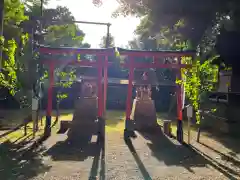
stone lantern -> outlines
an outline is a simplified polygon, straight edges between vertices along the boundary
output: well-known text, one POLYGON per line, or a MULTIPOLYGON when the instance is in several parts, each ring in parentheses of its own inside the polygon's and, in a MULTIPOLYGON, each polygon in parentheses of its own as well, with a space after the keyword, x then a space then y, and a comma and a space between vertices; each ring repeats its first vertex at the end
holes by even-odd
POLYGON ((157 124, 157 120, 156 111, 155 107, 154 100, 151 99, 151 88, 155 86, 158 86, 158 82, 155 70, 151 69, 149 69, 145 71, 139 70, 135 70, 134 75, 134 85, 136 89, 136 96, 133 102, 132 110, 130 118, 134 121, 135 127, 138 130, 149 127, 155 127, 157 124))
POLYGON ((97 120, 98 103, 97 90, 97 69, 92 68, 88 68, 85 72, 84 74, 77 75, 78 79, 78 84, 79 91, 78 96, 75 101, 74 117, 73 118, 70 129, 69 128, 68 137, 72 139, 74 139, 73 138, 77 140, 81 135, 88 136, 96 134, 98 134, 100 130, 100 124, 97 120))

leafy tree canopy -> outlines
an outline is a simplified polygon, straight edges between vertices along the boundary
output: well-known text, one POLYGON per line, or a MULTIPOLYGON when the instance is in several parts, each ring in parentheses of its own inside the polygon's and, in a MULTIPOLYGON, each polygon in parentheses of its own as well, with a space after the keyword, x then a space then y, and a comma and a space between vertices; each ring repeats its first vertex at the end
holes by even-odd
MULTIPOLYGON (((239 1, 217 0, 212 1, 204 0, 200 1, 194 0, 118 0, 119 4, 119 8, 115 11, 113 15, 116 16, 122 15, 125 16, 130 15, 134 15, 142 17, 141 23, 136 30, 136 33, 141 35, 141 37, 145 38, 150 36, 154 36, 158 35, 161 39, 165 39, 164 34, 165 36, 166 30, 169 37, 173 34, 178 37, 179 40, 180 35, 182 40, 189 40, 194 48, 198 46, 204 35, 205 31, 214 31, 215 26, 220 20, 225 19, 225 16, 228 15, 234 20, 235 24, 239 24, 239 1)), ((98 4, 104 3, 104 0, 99 0, 94 2, 98 4)))
MULTIPOLYGON (((185 80, 180 82, 185 85, 186 94, 194 106, 196 112, 199 108, 199 98, 201 93, 203 92, 212 90, 216 82, 217 68, 211 65, 212 60, 216 58, 214 50, 216 38, 220 30, 221 24, 224 20, 234 19, 236 25, 237 21, 234 18, 237 14, 231 14, 232 4, 227 1, 211 1, 169 0, 133 0, 119 0, 119 7, 112 15, 116 17, 120 15, 126 16, 129 15, 135 15, 141 17, 141 22, 135 30, 137 37, 128 43, 131 49, 143 49, 147 50, 162 49, 170 49, 174 50, 189 49, 197 49, 199 57, 193 61, 190 60, 193 65, 192 70, 188 71, 184 70, 184 74, 185 80), (212 58, 207 58, 210 52, 212 58), (206 62, 201 63, 202 60, 206 62)), ((165 77, 170 73, 170 77, 176 73, 167 70, 158 70, 157 73, 165 77)), ((184 57, 182 60, 187 63, 188 59, 184 57)), ((197 119, 199 123, 199 114, 197 114, 197 119)), ((98 5, 103 2, 97 1, 98 5)), ((236 6, 236 1, 234 2, 236 6)))
MULTIPOLYGON (((108 47, 114 47, 115 45, 114 37, 110 34, 109 33, 108 47)), ((107 43, 106 45, 107 41, 107 36, 103 36, 102 38, 99 46, 102 48, 106 48, 106 47, 107 43)))
MULTIPOLYGON (((32 36, 32 32, 44 32, 44 37, 40 43, 41 43, 53 46, 62 46, 89 47, 91 46, 87 43, 83 42, 85 34, 79 29, 77 25, 68 21, 73 21, 74 17, 68 8, 59 6, 55 9, 44 9, 41 24, 31 20, 39 20, 41 15, 40 6, 40 0, 28 0, 22 1, 18 0, 14 1, 8 0, 4 0, 4 30, 3 37, 1 37, 1 48, 3 48, 3 68, 0 74, 0 88, 7 88, 17 99, 20 103, 22 97, 31 97, 31 93, 27 94, 27 90, 31 90, 37 79, 39 79, 37 62, 35 56, 33 56, 32 48, 33 48, 31 43, 33 38, 36 42, 36 35, 32 36), (67 21, 66 25, 55 21, 59 21, 57 20, 67 21)), ((45 1, 44 6, 48 3, 45 1)), ((0 96, 4 96, 2 93, 0 96)))

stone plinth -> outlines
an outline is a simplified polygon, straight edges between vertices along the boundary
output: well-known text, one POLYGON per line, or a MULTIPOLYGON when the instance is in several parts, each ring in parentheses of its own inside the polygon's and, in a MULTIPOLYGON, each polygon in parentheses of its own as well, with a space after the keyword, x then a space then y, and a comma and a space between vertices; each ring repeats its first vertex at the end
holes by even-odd
POLYGON ((97 113, 98 106, 97 108, 98 101, 97 97, 86 97, 82 98, 78 98, 75 104, 75 109, 74 116, 81 117, 82 120, 78 122, 83 123, 89 123, 92 121, 88 120, 84 121, 85 119, 84 117, 92 119, 96 119, 97 113))
POLYGON ((169 135, 167 136, 171 136, 171 120, 163 120, 163 128, 164 134, 169 135))
POLYGON ((97 97, 86 97, 84 98, 80 98, 76 101, 75 108, 74 116, 68 133, 69 138, 73 138, 76 139, 80 136, 89 136, 95 134, 97 134, 99 130, 99 124, 97 121, 97 97))
POLYGON ((157 119, 155 105, 153 100, 149 99, 134 99, 133 103, 132 110, 130 118, 133 120, 134 120, 135 125, 135 129, 139 130, 147 128, 156 127, 157 125, 157 119))

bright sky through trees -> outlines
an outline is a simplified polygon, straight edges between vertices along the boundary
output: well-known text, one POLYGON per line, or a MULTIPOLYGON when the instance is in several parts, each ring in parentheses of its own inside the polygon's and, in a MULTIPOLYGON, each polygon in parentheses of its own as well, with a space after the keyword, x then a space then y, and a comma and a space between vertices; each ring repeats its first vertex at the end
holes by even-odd
MULTIPOLYGON (((129 17, 123 18, 125 17, 112 18, 111 16, 112 12, 116 9, 118 5, 115 0, 106 0, 101 7, 95 7, 92 2, 92 0, 50 0, 48 7, 53 8, 58 5, 63 6, 67 6, 74 16, 76 20, 85 21, 108 22, 110 22, 112 25, 110 29, 111 34, 115 37, 115 46, 123 46, 127 45, 129 40, 132 40, 134 35, 133 33, 136 27, 140 23, 140 19, 133 17, 129 17)), ((106 35, 106 27, 104 26, 89 25, 79 24, 80 29, 86 33, 85 41, 91 44, 91 47, 95 48, 99 46, 102 36, 106 35)))

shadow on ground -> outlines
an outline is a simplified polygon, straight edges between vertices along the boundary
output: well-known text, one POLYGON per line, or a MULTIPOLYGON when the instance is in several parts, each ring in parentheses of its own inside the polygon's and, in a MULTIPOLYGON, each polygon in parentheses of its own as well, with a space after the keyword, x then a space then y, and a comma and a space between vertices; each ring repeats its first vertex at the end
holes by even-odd
POLYGON ((67 160, 76 161, 83 161, 89 157, 90 156, 94 157, 100 153, 102 146, 102 142, 100 141, 98 137, 93 139, 98 139, 94 142, 90 142, 92 141, 92 135, 81 135, 83 136, 78 136, 78 138, 76 139, 72 139, 68 138, 64 141, 59 141, 44 153, 43 155, 50 156, 51 156, 54 161, 69 161, 67 160))
POLYGON ((204 167, 206 163, 202 157, 187 148, 182 145, 173 143, 169 138, 164 135, 160 127, 157 127, 152 134, 148 131, 145 131, 139 132, 143 137, 149 141, 147 144, 149 148, 152 152, 152 155, 156 157, 159 161, 163 161, 167 166, 171 166, 175 165, 178 166, 182 166, 184 167, 191 172, 193 172, 191 168, 192 167, 204 167))
MULTIPOLYGON (((204 130, 203 128, 203 132, 207 132, 206 133, 205 135, 210 138, 215 140, 215 141, 219 142, 227 148, 231 150, 232 152, 228 155, 236 156, 237 158, 237 154, 240 154, 240 144, 239 146, 240 137, 235 137, 226 133, 222 133, 216 132, 212 130, 208 129, 204 130)), ((205 144, 207 146, 210 148, 211 148, 211 145, 209 144, 205 144)), ((204 142, 202 143, 204 144, 204 142)), ((240 158, 239 156, 238 158, 240 158)), ((200 139, 201 141, 201 138, 200 139)))
POLYGON ((97 148, 96 153, 94 156, 94 157, 90 173, 89 178, 89 180, 91 180, 96 179, 96 177, 98 176, 99 162, 100 159, 100 172, 99 179, 101 180, 105 180, 105 149, 104 145, 105 143, 99 139, 98 138, 98 142, 97 142, 99 147, 97 148))
MULTIPOLYGON (((235 179, 237 172, 232 171, 231 169, 227 169, 226 167, 222 167, 220 164, 216 164, 213 159, 209 159, 203 156, 198 152, 192 148, 184 146, 185 145, 176 144, 164 135, 160 127, 159 127, 154 130, 148 131, 149 130, 139 132, 139 136, 136 138, 141 138, 141 136, 148 141, 147 145, 151 151, 152 156, 156 157, 159 161, 163 161, 165 165, 170 166, 182 166, 190 172, 195 173, 193 167, 205 167, 208 165, 210 165, 216 169, 230 179, 236 180, 235 179)), ((135 143, 137 143, 138 139, 133 141, 129 138, 124 140, 125 141, 135 160, 144 178, 151 180, 150 176, 139 156, 135 148, 135 143)))
MULTIPOLYGON (((210 128, 202 127, 201 129, 200 142, 200 144, 213 151, 221 156, 223 161, 224 160, 231 161, 234 165, 239 166, 240 164, 240 148, 239 144, 240 138, 239 136, 234 136, 229 133, 225 133, 218 131, 214 128, 210 128), (212 140, 219 144, 220 146, 215 147, 215 143, 211 143, 212 140), (231 152, 225 153, 221 153, 226 151, 226 149, 231 152), (221 148, 221 146, 225 149, 223 151, 221 148), (201 138, 203 135, 204 137, 205 138, 201 138)), ((197 125, 193 125, 191 130, 195 131, 196 136, 191 137, 194 139, 195 141, 196 139, 198 127, 197 125)), ((172 125, 174 126, 175 130, 177 125, 176 119, 168 118, 173 120, 172 121, 172 125)), ((186 134, 187 132, 187 122, 183 120, 184 130, 186 134)), ((160 114, 162 115, 157 116, 161 119, 167 119, 167 116, 160 114)))
POLYGON ((14 180, 12 179, 21 180, 25 180, 30 179, 42 173, 48 172, 51 168, 50 166, 47 166, 43 164, 42 159, 40 155, 40 153, 44 151, 44 149, 40 148, 32 150, 31 147, 27 148, 26 149, 28 142, 30 141, 23 138, 23 139, 16 144, 14 144, 8 141, 6 141, 0 145, 0 175, 1 179, 8 180, 14 180))
POLYGON ((240 167, 240 160, 238 160, 238 155, 234 152, 230 152, 226 154, 223 153, 218 150, 215 150, 217 149, 211 147, 211 145, 208 145, 204 143, 200 142, 198 143, 204 146, 209 149, 210 149, 221 156, 221 159, 224 160, 228 161, 232 163, 232 165, 239 167, 240 167))
POLYGON ((51 156, 52 160, 55 161, 83 161, 87 159, 89 157, 93 157, 92 167, 91 168, 89 176, 89 180, 95 179, 98 176, 99 168, 100 165, 100 179, 104 180, 105 178, 105 158, 104 145, 104 141, 99 137, 93 138, 97 140, 93 142, 92 141, 92 135, 81 135, 83 136, 78 136, 78 138, 76 139, 72 139, 68 138, 64 141, 60 141, 56 143, 56 144, 46 151, 45 151, 43 155, 46 156, 51 156))

